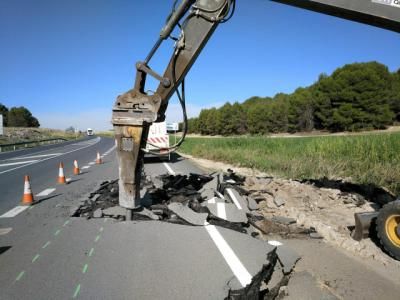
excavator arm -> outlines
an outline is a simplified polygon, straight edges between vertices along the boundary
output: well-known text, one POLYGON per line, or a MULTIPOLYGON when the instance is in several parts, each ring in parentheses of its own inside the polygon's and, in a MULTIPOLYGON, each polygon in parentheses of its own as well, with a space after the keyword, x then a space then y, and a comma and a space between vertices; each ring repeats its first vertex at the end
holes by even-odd
MULTIPOLYGON (((235 0, 181 0, 179 5, 174 8, 160 34, 159 38, 144 61, 136 64, 136 76, 134 88, 117 97, 113 108, 112 121, 114 127, 119 165, 119 204, 127 209, 127 220, 131 219, 133 209, 140 207, 140 181, 143 164, 144 149, 147 141, 148 132, 151 123, 164 120, 169 99, 183 82, 186 75, 211 36, 219 24, 225 22, 232 16, 235 9, 235 0), (180 29, 180 35, 176 40, 175 47, 168 66, 162 75, 151 69, 149 65, 152 58, 163 41, 169 38, 177 25, 180 29), (160 83, 155 93, 150 95, 145 92, 146 77, 149 75, 157 79, 160 83)), ((400 32, 400 0, 271 0, 273 1, 356 21, 400 32)), ((184 99, 178 94, 180 100, 184 107, 184 99)))

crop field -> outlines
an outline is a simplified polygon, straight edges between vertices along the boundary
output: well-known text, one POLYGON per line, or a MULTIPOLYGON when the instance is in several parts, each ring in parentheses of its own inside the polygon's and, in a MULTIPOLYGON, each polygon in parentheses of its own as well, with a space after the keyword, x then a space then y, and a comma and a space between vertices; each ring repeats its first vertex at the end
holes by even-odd
POLYGON ((344 179, 353 183, 370 184, 387 188, 396 195, 400 194, 400 133, 391 133, 372 134, 356 136, 330 136, 318 137, 284 138, 255 137, 193 138, 188 137, 180 148, 180 152, 203 158, 230 163, 239 166, 253 168, 269 173, 292 179, 320 179, 324 177, 331 179, 344 179))

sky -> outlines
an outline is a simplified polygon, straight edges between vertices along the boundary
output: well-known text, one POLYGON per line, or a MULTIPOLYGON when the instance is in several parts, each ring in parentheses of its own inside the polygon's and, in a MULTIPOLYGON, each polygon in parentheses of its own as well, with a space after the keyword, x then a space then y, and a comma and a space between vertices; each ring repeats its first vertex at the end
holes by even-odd
MULTIPOLYGON (((25 106, 40 120, 41 127, 63 129, 71 126, 83 130, 90 127, 96 130, 106 130, 111 128, 111 112, 116 96, 132 88, 135 75, 135 63, 145 58, 157 39, 171 8, 173 0, 112 0, 0 0, 0 102, 8 107, 25 106)), ((264 0, 237 0, 236 13, 230 21, 219 26, 186 78, 186 97, 189 117, 197 116, 202 108, 218 107, 226 102, 243 101, 252 96, 272 96, 279 92, 291 93, 298 87, 312 85, 321 73, 329 74, 338 67, 352 62, 380 61, 394 71, 400 68, 400 35, 393 32, 264 0)), ((173 49, 173 41, 165 41, 149 65, 161 75, 167 65, 173 49)), ((181 114, 177 99, 172 97, 167 113, 167 121, 176 122, 181 120, 181 114)), ((157 86, 156 81, 150 81, 146 89, 155 90, 157 86)))

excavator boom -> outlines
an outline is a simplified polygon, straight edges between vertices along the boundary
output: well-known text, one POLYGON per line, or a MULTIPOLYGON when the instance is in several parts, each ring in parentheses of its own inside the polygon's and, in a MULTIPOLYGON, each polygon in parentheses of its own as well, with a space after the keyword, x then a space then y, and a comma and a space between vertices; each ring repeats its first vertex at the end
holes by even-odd
MULTIPOLYGON (((112 122, 114 126, 119 166, 119 204, 127 209, 127 220, 131 218, 132 210, 141 206, 140 199, 140 182, 145 146, 147 141, 148 131, 151 123, 164 120, 169 100, 178 87, 183 85, 185 77, 198 56, 219 24, 223 23, 230 19, 235 9, 235 0, 181 0, 178 6, 174 5, 171 13, 155 44, 147 56, 145 60, 136 64, 136 78, 134 87, 122 95, 118 96, 113 108, 112 122), (171 38, 171 33, 179 26, 180 35, 176 40, 174 49, 169 63, 162 75, 151 69, 150 62, 164 40, 171 38), (145 92, 146 77, 149 75, 157 79, 160 83, 155 93, 150 95, 145 92)), ((339 0, 271 0, 281 3, 376 26, 400 32, 400 0, 353 0, 349 1, 339 0)), ((178 92, 178 97, 185 112, 184 98, 178 92)), ((184 122, 186 125, 186 115, 184 111, 184 122)))

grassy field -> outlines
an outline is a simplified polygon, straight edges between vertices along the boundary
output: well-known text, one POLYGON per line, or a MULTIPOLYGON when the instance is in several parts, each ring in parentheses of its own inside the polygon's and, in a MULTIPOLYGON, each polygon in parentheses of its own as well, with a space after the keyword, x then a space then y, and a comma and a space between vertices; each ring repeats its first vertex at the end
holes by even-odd
POLYGON ((70 140, 70 139, 74 139, 84 136, 82 135, 78 135, 74 133, 67 133, 62 130, 49 129, 43 128, 22 128, 4 127, 4 135, 0 136, 0 144, 10 144, 14 143, 34 141, 46 139, 58 138, 62 138, 70 140))
POLYGON ((285 138, 251 137, 211 138, 187 138, 180 150, 184 153, 203 158, 230 163, 238 166, 249 167, 288 178, 297 179, 319 179, 325 177, 332 179, 344 178, 355 183, 371 184, 387 188, 396 194, 400 194, 400 132, 359 136, 344 136, 285 138))

